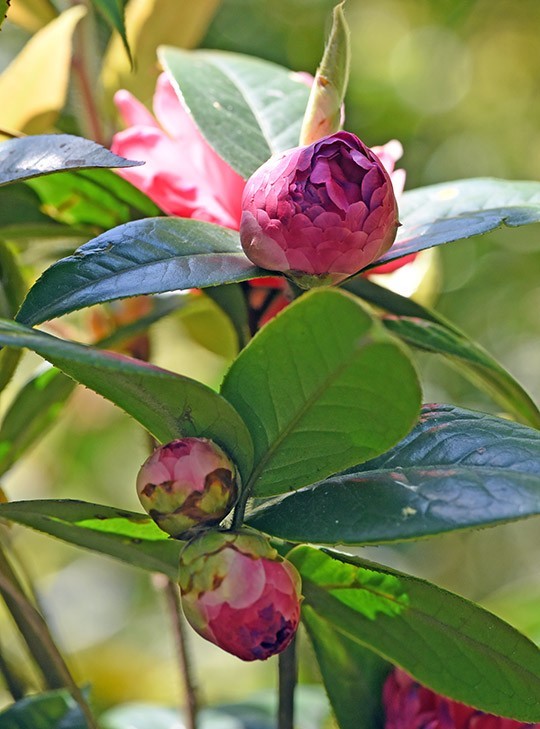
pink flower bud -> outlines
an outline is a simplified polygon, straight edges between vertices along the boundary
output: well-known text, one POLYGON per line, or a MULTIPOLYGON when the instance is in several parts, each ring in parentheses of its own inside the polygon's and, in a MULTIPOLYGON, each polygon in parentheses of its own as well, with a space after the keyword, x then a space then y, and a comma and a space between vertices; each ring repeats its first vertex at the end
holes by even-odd
POLYGON ((394 670, 386 681, 383 692, 383 700, 386 718, 385 729, 410 729, 414 727, 420 729, 527 729, 540 728, 540 724, 527 724, 485 713, 444 697, 419 684, 402 670, 394 670))
POLYGON ((300 617, 300 577, 292 564, 281 557, 262 535, 254 531, 222 532, 213 530, 198 536, 183 549, 180 560, 180 585, 185 616, 198 633, 223 649, 244 660, 263 660, 284 650, 293 639, 300 617))
POLYGON ((157 448, 141 467, 137 480, 137 490, 141 504, 161 529, 175 537, 180 537, 191 529, 200 525, 213 525, 219 523, 231 510, 237 498, 236 474, 234 465, 217 445, 208 439, 189 437, 173 441, 157 448))
POLYGON ((308 146, 294 148, 269 160, 258 169, 247 182, 242 199, 241 241, 245 252, 252 262, 266 269, 283 272, 295 279, 299 285, 306 286, 339 282, 361 270, 389 249, 394 241, 398 225, 397 204, 389 175, 380 159, 353 134, 342 131, 323 138, 308 146))

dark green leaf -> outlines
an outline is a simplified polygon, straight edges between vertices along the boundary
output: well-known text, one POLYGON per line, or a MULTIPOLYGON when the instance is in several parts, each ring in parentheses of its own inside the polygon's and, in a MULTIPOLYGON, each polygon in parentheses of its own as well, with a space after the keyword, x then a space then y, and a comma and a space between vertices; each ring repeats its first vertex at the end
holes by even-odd
POLYGON ((79 248, 73 255, 58 262, 45 272, 29 293, 18 315, 20 321, 30 324, 38 323, 86 306, 123 297, 215 285, 241 281, 261 273, 244 255, 236 232, 216 225, 191 219, 173 218, 154 218, 128 223, 107 232, 79 248))
POLYGON ((400 296, 361 277, 357 277, 346 284, 346 289, 391 312, 397 316, 383 317, 383 322, 390 331, 408 343, 423 350, 443 355, 460 372, 489 394, 496 402, 519 421, 537 428, 540 428, 540 411, 528 394, 514 378, 490 355, 484 349, 436 312, 425 308, 409 299, 400 296))
POLYGON ((389 670, 388 663, 371 651, 333 629, 330 623, 320 617, 309 605, 304 605, 302 612, 302 619, 313 645, 324 683, 340 729, 376 729, 382 726, 382 687, 389 670))
POLYGON ((249 427, 255 446, 255 466, 249 485, 256 496, 268 496, 300 488, 355 463, 371 458, 389 448, 408 432, 418 417, 420 392, 416 374, 407 356, 355 300, 338 290, 317 290, 304 295, 261 330, 236 359, 225 378, 222 393, 235 407, 249 427))
POLYGON ((402 223, 395 242, 388 252, 368 267, 373 267, 431 247, 485 233, 503 225, 514 227, 540 222, 540 182, 513 181, 484 178, 478 178, 443 183, 405 192, 400 199, 400 219, 402 223))
POLYGON ((142 164, 142 162, 130 161, 116 155, 108 150, 89 140, 68 134, 30 136, 9 140, 0 144, 0 185, 5 185, 18 180, 23 180, 64 170, 101 167, 130 167, 142 164))
POLYGON ((250 336, 248 312, 247 303, 244 294, 240 285, 236 284, 231 284, 206 288, 205 292, 228 316, 232 323, 238 338, 239 348, 243 348, 248 343, 250 336))
POLYGON ((487 712, 510 717, 525 722, 540 722, 540 650, 516 630, 479 606, 423 580, 344 554, 300 545, 287 555, 302 574, 305 605, 311 607, 332 629, 400 666, 422 683, 442 694, 487 712))
POLYGON ((507 420, 444 405, 424 407, 419 424, 395 447, 381 456, 309 488, 285 497, 278 502, 258 508, 247 521, 252 526, 289 541, 329 544, 368 544, 421 538, 451 531, 491 526, 540 514, 540 432, 507 420))
MULTIPOLYGON (((26 283, 23 277, 15 252, 9 245, 0 239, 0 317, 10 318, 14 317, 26 292, 26 283)), ((0 391, 4 389, 10 380, 16 368, 20 358, 20 353, 16 350, 6 349, 0 352, 0 391)))
POLYGON ((124 0, 92 0, 93 4, 103 16, 112 29, 117 31, 121 38, 127 55, 132 66, 133 66, 133 61, 126 33, 124 10, 124 0))
POLYGON ((164 68, 205 138, 221 157, 246 179, 273 154, 297 146, 302 121, 309 95, 309 87, 296 75, 287 69, 269 62, 239 54, 210 51, 185 51, 168 47, 160 48, 159 57, 164 68))
POLYGON ((20 700, 0 713, 0 726, 4 729, 87 729, 87 723, 79 707, 71 696, 65 689, 38 694, 20 700))
POLYGON ((177 579, 179 554, 184 542, 171 539, 146 515, 75 500, 37 500, 31 501, 8 502, 0 505, 0 517, 32 528, 78 546, 105 554, 134 566, 153 572, 161 572, 168 575, 171 579, 177 579))
POLYGON ((0 343, 9 346, 28 348, 38 353, 71 377, 102 395, 123 409, 139 422, 162 443, 184 436, 207 437, 219 443, 237 464, 244 478, 250 472, 252 460, 252 445, 249 433, 239 415, 227 401, 209 388, 196 381, 131 358, 59 339, 44 333, 27 328, 14 322, 0 321, 0 343))
POLYGON ((73 390, 76 384, 73 380, 54 368, 47 368, 30 379, 17 394, 5 415, 0 430, 0 475, 6 472, 32 444, 42 436, 56 420, 62 406, 73 390))
POLYGON ((49 217, 43 214, 40 210, 41 201, 37 195, 24 183, 15 183, 8 187, 4 187, 0 189, 0 235, 4 238, 10 236, 5 234, 4 229, 25 224, 27 225, 48 224, 54 225, 49 217))
POLYGON ((56 221, 69 225, 87 225, 107 229, 134 219, 159 215, 161 211, 149 198, 113 171, 106 169, 91 169, 58 173, 30 180, 26 184, 36 192, 44 210, 56 221))

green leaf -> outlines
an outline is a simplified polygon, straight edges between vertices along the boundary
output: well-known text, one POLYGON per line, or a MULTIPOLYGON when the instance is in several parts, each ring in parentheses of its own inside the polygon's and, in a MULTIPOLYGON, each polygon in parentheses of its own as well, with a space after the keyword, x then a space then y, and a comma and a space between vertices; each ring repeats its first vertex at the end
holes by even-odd
POLYGON ((0 28, 3 23, 3 22, 6 18, 8 9, 10 5, 11 0, 0 0, 0 28))
POLYGON ((235 407, 250 429, 255 445, 255 466, 248 486, 256 496, 268 496, 299 488, 387 450, 409 431, 418 416, 420 392, 415 370, 407 356, 356 301, 339 290, 317 290, 304 295, 261 330, 235 360, 224 380, 221 392, 235 407))
POLYGON ((513 181, 485 178, 478 178, 443 183, 405 192, 400 199, 400 219, 403 225, 399 228, 396 241, 390 250, 367 268, 373 267, 431 247, 485 233, 504 225, 515 227, 540 222, 540 182, 513 181))
POLYGON ((69 169, 125 167, 137 166, 144 163, 127 160, 114 154, 108 150, 89 140, 68 134, 28 136, 9 140, 0 144, 0 185, 5 185, 18 180, 23 180, 69 169))
POLYGON ((365 545, 422 538, 452 531, 491 526, 540 514, 540 431, 506 420, 446 405, 424 406, 419 424, 394 448, 377 458, 257 510, 247 519, 250 525, 275 536, 294 542, 365 545))
POLYGON ((167 442, 179 437, 188 436, 207 437, 219 443, 237 464, 244 478, 250 473, 252 459, 252 445, 250 435, 239 415, 227 401, 209 388, 196 381, 131 358, 66 341, 12 322, 0 320, 0 344, 31 349, 45 358, 75 380, 99 393, 126 411, 161 442, 167 442))
POLYGON ((133 60, 129 44, 126 33, 124 9, 124 4, 125 0, 92 0, 92 2, 97 9, 103 16, 112 29, 118 32, 131 65, 133 66, 133 60))
MULTIPOLYGON (((14 250, 0 238, 0 317, 13 318, 26 292, 26 283, 24 279, 14 250)), ((15 350, 6 349, 0 352, 0 391, 4 389, 10 380, 16 368, 20 358, 20 353, 15 350)))
POLYGON ((107 229, 134 219, 159 215, 161 211, 146 195, 138 190, 130 183, 109 169, 93 169, 58 173, 30 180, 26 184, 37 193, 43 209, 53 220, 70 225, 89 225, 107 229))
POLYGON ((23 183, 15 183, 8 187, 0 188, 0 236, 6 237, 4 229, 17 225, 26 224, 33 225, 42 223, 45 224, 53 224, 51 220, 40 211, 40 200, 38 196, 23 183))
POLYGON ((5 473, 50 427, 56 421, 63 404, 67 399, 77 384, 58 370, 50 367, 34 375, 18 392, 5 415, 0 430, 0 475, 5 473))
POLYGON ((72 544, 108 555, 131 565, 153 572, 161 572, 177 580, 179 554, 184 542, 170 538, 146 515, 96 504, 73 500, 36 500, 0 503, 0 518, 24 525, 72 544))
POLYGON ((5 729, 89 729, 83 714, 78 705, 66 689, 62 689, 34 695, 19 700, 0 713, 0 726, 5 729))
POLYGON ((211 298, 229 317, 236 333, 238 338, 239 348, 243 348, 247 344, 250 339, 249 318, 247 303, 245 296, 240 285, 236 284, 229 284, 214 287, 210 287, 205 290, 205 294, 211 298))
POLYGON ((503 408, 518 420, 533 427, 540 428, 540 411, 528 394, 514 378, 484 349, 436 312, 425 308, 409 299, 400 296, 361 277, 348 281, 345 288, 355 293, 362 298, 395 314, 391 317, 382 317, 383 324, 394 334, 412 346, 441 355, 463 375, 467 377, 477 386, 486 392, 503 408))
POLYGON ((107 232, 79 248, 73 255, 59 261, 45 272, 28 294, 17 318, 26 324, 35 324, 86 306, 123 297, 215 285, 240 281, 259 275, 260 271, 247 259, 241 248, 237 232, 212 224, 196 220, 179 218, 152 218, 125 224, 107 232))
POLYGON ((300 545, 287 555, 300 571, 303 581, 304 605, 310 607, 337 632, 400 666, 422 683, 439 693, 487 712, 509 717, 525 722, 540 722, 540 651, 535 645, 513 628, 479 606, 430 583, 386 567, 344 554, 300 545))
POLYGON ((382 687, 389 668, 388 663, 372 652, 332 628, 331 624, 319 616, 309 605, 304 605, 302 612, 302 619, 314 648, 320 671, 340 729, 374 729, 382 724, 382 687))
POLYGON ((341 130, 343 113, 343 104, 348 84, 350 67, 350 31, 343 10, 345 0, 334 7, 332 28, 325 46, 324 54, 312 85, 300 135, 300 144, 305 145, 312 144, 323 137, 341 130))
POLYGON ((208 142, 225 161, 246 179, 272 155, 298 145, 301 125, 310 90, 299 76, 282 67, 266 61, 239 54, 211 51, 185 51, 169 47, 161 47, 158 57, 181 99, 208 142))
MULTIPOLYGON (((45 370, 41 369, 18 391, 5 414, 0 430, 0 476, 4 473, 38 440, 43 436, 56 421, 64 404, 75 387, 76 382, 55 368, 49 367, 45 370)), ((152 303, 152 307, 148 314, 133 322, 118 329, 112 334, 97 344, 101 347, 109 348, 117 345, 148 330, 153 323, 184 307, 189 297, 183 295, 155 297, 152 303)))

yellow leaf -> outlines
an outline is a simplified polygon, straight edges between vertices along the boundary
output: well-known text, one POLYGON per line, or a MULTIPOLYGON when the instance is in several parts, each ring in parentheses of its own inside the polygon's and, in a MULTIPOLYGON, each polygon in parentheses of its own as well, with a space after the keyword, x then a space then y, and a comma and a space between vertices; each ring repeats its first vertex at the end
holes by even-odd
POLYGON ((219 4, 219 0, 197 0, 196 2, 183 0, 130 0, 126 8, 125 21, 128 41, 132 50, 135 65, 135 69, 132 73, 120 38, 116 35, 112 38, 104 60, 102 77, 109 103, 115 91, 123 87, 133 92, 143 101, 147 101, 151 98, 159 71, 156 56, 156 50, 159 45, 167 44, 185 48, 195 47, 201 39, 219 4))
POLYGON ((32 33, 37 31, 57 17, 58 13, 50 0, 15 0, 12 4, 9 13, 9 20, 20 27, 32 33))
POLYGON ((86 13, 84 6, 78 5, 66 11, 35 34, 28 42, 19 54, 0 76, 0 127, 33 133, 38 133, 48 130, 55 121, 65 102, 69 80, 73 33, 78 22, 86 13))

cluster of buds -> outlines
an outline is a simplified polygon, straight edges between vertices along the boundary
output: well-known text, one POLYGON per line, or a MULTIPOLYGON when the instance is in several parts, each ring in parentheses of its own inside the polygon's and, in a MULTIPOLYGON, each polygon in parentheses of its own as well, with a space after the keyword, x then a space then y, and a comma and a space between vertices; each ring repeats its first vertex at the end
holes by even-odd
POLYGON ((293 638, 300 618, 300 577, 291 563, 281 557, 262 534, 252 530, 224 531, 209 528, 218 524, 231 510, 238 497, 235 467, 219 446, 204 438, 183 438, 157 448, 142 466, 137 481, 137 489, 142 505, 162 530, 177 538, 192 538, 182 550, 180 565, 180 584, 184 611, 187 619, 198 633, 223 649, 247 661, 267 658, 284 650, 293 638))

